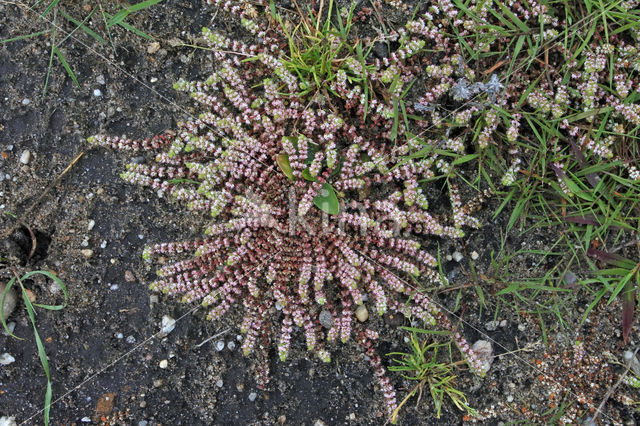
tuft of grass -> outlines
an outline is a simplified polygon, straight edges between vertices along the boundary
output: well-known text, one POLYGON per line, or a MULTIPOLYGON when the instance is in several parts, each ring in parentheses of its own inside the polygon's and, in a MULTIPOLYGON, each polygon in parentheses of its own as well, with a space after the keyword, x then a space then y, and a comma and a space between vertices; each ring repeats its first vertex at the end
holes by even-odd
POLYGON ((17 282, 19 286, 26 309, 32 326, 40 360, 47 379, 47 383, 44 402, 44 425, 48 426, 50 418, 50 411, 52 396, 52 384, 48 358, 44 346, 37 329, 36 322, 36 308, 54 311, 61 310, 67 305, 68 299, 68 295, 66 287, 62 280, 52 273, 48 271, 38 270, 25 273, 21 278, 14 269, 14 277, 7 284, 0 300, 0 319, 5 330, 11 337, 21 340, 23 339, 15 335, 9 330, 4 317, 4 303, 6 296, 10 290, 17 282), (61 289, 64 295, 64 303, 60 305, 49 305, 36 303, 32 303, 23 284, 23 280, 39 274, 52 279, 61 289))
POLYGON ((394 364, 389 366, 387 370, 398 372, 406 379, 417 383, 400 403, 392 415, 390 421, 395 424, 399 413, 403 406, 412 398, 417 395, 416 405, 420 403, 424 392, 428 390, 434 404, 437 418, 440 418, 444 402, 447 398, 460 410, 465 411, 469 415, 473 416, 477 414, 476 410, 469 406, 465 394, 457 388, 455 382, 456 376, 453 371, 458 362, 453 362, 453 356, 451 342, 441 342, 437 340, 437 336, 449 335, 450 332, 407 327, 400 328, 411 332, 409 342, 409 352, 395 352, 387 354, 394 364))

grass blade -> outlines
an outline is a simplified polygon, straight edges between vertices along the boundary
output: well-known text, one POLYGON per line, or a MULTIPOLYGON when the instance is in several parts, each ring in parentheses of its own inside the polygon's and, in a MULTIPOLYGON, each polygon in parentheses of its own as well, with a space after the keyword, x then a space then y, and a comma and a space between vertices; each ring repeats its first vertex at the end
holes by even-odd
POLYGON ((0 44, 8 43, 11 42, 30 38, 39 36, 40 35, 45 34, 50 31, 48 30, 42 30, 44 31, 35 32, 30 34, 24 35, 19 36, 3 40, 0 40, 0 44))
POLYGON ((56 55, 65 69, 67 73, 71 78, 75 84, 79 89, 80 85, 75 75, 70 66, 57 46, 53 46, 53 49, 56 55))

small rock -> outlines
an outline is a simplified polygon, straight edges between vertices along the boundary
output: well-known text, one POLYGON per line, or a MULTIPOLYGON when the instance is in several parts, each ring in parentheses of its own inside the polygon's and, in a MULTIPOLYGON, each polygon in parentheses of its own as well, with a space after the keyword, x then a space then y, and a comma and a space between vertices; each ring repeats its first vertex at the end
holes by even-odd
POLYGON ((456 251, 452 254, 452 259, 456 262, 461 262, 463 258, 463 256, 460 252, 456 251))
POLYGON ((477 260, 479 257, 479 253, 477 251, 473 251, 471 254, 471 259, 473 260, 477 260))
POLYGON ((22 100, 22 104, 25 105, 25 106, 30 104, 31 102, 31 100, 27 98, 25 98, 22 100))
POLYGON ((326 423, 323 421, 319 419, 316 419, 313 425, 314 426, 326 426, 326 423))
POLYGON ((95 252, 91 249, 83 249, 82 248, 81 253, 85 258, 89 259, 93 257, 94 253, 95 252))
POLYGON ((146 401, 142 401, 139 403, 139 407, 141 408, 145 408, 147 406, 147 402, 146 401))
POLYGON ((150 44, 147 49, 148 54, 153 54, 157 52, 160 48, 160 43, 158 42, 154 42, 150 44))
POLYGON ((119 287, 119 285, 117 284, 113 284, 110 286, 110 290, 112 291, 116 291, 119 287))
POLYGON ((96 82, 99 84, 104 85, 105 83, 105 79, 104 75, 101 74, 96 77, 96 82))
POLYGON ((124 337, 123 333, 119 332, 120 333, 116 333, 115 337, 118 339, 122 339, 124 337))
POLYGON ((522 332, 526 330, 526 325, 524 324, 518 324, 518 330, 522 332))
POLYGON ((133 272, 129 270, 126 270, 124 274, 125 281, 128 282, 133 282, 137 279, 136 278, 133 272))
POLYGON ((104 247, 105 249, 107 245, 107 241, 105 240, 103 240, 100 245, 100 248, 104 249, 104 247))
POLYGON ((225 346, 225 342, 223 341, 220 341, 216 342, 216 350, 219 352, 223 350, 225 346))
POLYGON ((499 325, 502 329, 503 328, 507 326, 507 320, 502 320, 499 325))
POLYGON ((626 351, 623 353, 623 357, 626 362, 630 367, 636 375, 640 375, 640 362, 637 357, 636 357, 632 351, 626 351))
POLYGON ((161 379, 157 379, 153 381, 153 387, 157 388, 161 387, 164 383, 165 382, 161 379))
POLYGON ((158 81, 158 78, 156 77, 151 77, 149 81, 151 82, 149 83, 154 83, 158 81))
POLYGON ((566 283, 566 285, 570 287, 575 286, 576 282, 577 284, 578 279, 575 274, 574 275, 571 271, 567 271, 564 276, 564 279, 566 283))
MULTIPOLYGON (((3 308, 3 318, 5 322, 14 310, 17 302, 16 293, 12 287, 7 293, 5 297, 3 308)), ((6 283, 0 283, 0 298, 4 292, 6 287, 6 283)))
POLYGON ((125 339, 126 343, 130 344, 134 344, 136 341, 135 337, 131 335, 130 335, 125 339))
POLYGON ((29 163, 31 159, 31 154, 29 150, 24 150, 22 153, 19 161, 23 164, 25 164, 25 165, 29 163))
POLYGON ((100 97, 102 94, 101 90, 100 89, 96 89, 93 91, 93 95, 96 97, 100 97))
POLYGON ((168 366, 168 360, 164 359, 159 362, 159 367, 162 369, 166 369, 168 366))
POLYGON ((222 379, 218 379, 220 380, 217 380, 216 385, 218 388, 222 388, 224 384, 224 383, 222 379))
POLYGON ((257 397, 257 393, 255 392, 251 392, 248 397, 248 398, 250 402, 254 402, 255 401, 257 397))
POLYGON ((319 321, 322 326, 327 329, 331 329, 333 327, 334 323, 333 317, 332 317, 331 313, 327 310, 322 310, 319 315, 319 321))
POLYGON ((96 414, 98 417, 102 416, 106 416, 110 414, 114 407, 116 393, 107 393, 102 395, 96 405, 96 414))
POLYGON ((361 322, 365 322, 369 318, 369 314, 367 308, 363 305, 359 305, 356 311, 356 315, 357 319, 361 322))
POLYGON ((507 402, 509 403, 513 402, 514 398, 512 395, 508 395, 507 398, 507 402))
POLYGON ((283 307, 281 303, 278 301, 275 302, 275 307, 277 311, 281 311, 283 307))
POLYGON ((242 383, 238 383, 236 386, 237 391, 240 392, 244 391, 244 384, 242 383))
POLYGON ((164 337, 170 333, 175 329, 176 320, 169 316, 165 315, 162 317, 161 326, 161 330, 159 334, 159 337, 164 337))
POLYGON ((231 351, 233 351, 236 347, 236 343, 234 341, 231 341, 227 342, 227 348, 231 351))
POLYGON ((490 321, 485 324, 485 326, 486 330, 491 331, 495 331, 499 325, 499 322, 497 321, 490 321))
MULTIPOLYGON (((16 325, 16 323, 12 321, 12 322, 7 323, 7 328, 10 333, 13 333, 15 329, 16 325)), ((2 332, 6 334, 6 330, 2 330, 4 331, 2 332)))
POLYGON ((83 423, 89 423, 91 422, 91 418, 90 418, 87 416, 83 417, 80 421, 83 423))
POLYGON ((481 365, 479 368, 482 370, 481 373, 486 373, 490 368, 493 361, 493 348, 490 342, 483 340, 478 340, 473 344, 472 349, 475 353, 481 365))
POLYGON ((138 422, 138 426, 148 426, 148 421, 144 420, 142 420, 138 422))
POLYGON ((14 362, 15 362, 15 358, 11 355, 8 353, 4 353, 0 355, 0 364, 3 365, 8 365, 14 362))
POLYGON ((96 222, 94 221, 96 220, 90 220, 88 223, 87 227, 87 231, 91 231, 94 227, 96 222))
POLYGON ((4 416, 0 417, 0 426, 17 426, 17 424, 15 420, 15 417, 11 416, 4 416))
POLYGON ((284 415, 282 415, 278 417, 278 423, 282 425, 284 425, 286 422, 286 416, 284 415))

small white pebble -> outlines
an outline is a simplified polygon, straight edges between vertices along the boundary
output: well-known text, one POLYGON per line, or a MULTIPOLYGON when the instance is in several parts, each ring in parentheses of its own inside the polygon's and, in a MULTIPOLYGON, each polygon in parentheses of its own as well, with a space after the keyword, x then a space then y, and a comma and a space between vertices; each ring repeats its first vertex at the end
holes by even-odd
POLYGON ((117 290, 119 288, 118 284, 113 284, 110 286, 110 290, 113 291, 117 290))
POLYGON ((119 333, 121 332, 117 333, 116 333, 115 337, 118 339, 122 339, 124 337, 123 334, 124 333, 119 333))
POLYGON ((159 362, 159 367, 162 369, 166 369, 168 366, 168 360, 164 359, 159 362))
POLYGON ((31 102, 31 100, 27 98, 25 98, 22 100, 22 104, 25 105, 29 105, 31 102))
POLYGON ((107 241, 105 240, 104 239, 101 243, 100 247, 103 249, 106 248, 107 245, 107 241))
POLYGON ((81 420, 81 422, 86 423, 90 423, 91 421, 92 420, 88 417, 83 417, 81 420))
POLYGON ((101 74, 97 76, 96 81, 99 84, 103 85, 105 84, 105 80, 104 75, 101 74))
POLYGON ((88 259, 92 258, 94 254, 93 250, 89 249, 83 249, 82 248, 81 253, 84 257, 88 259))
POLYGON ((282 304, 281 306, 280 302, 276 301, 275 304, 276 311, 277 310, 279 311, 282 310, 282 304))
POLYGON ((149 54, 153 54, 157 52, 160 48, 161 47, 159 42, 153 42, 147 47, 147 51, 149 54))
POLYGON ((227 348, 231 351, 233 351, 235 349, 236 345, 234 341, 231 341, 227 342, 227 348))
POLYGON ((96 97, 100 97, 102 94, 101 90, 100 89, 96 89, 93 91, 93 95, 96 97))
POLYGON ((163 337, 167 335, 172 332, 175 328, 176 320, 169 316, 166 315, 162 317, 161 326, 160 337, 163 337))
POLYGON ((473 251, 471 254, 472 261, 473 260, 477 260, 479 257, 479 255, 477 251, 473 251))
POLYGON ((150 80, 151 83, 154 83, 158 81, 158 78, 154 77, 151 77, 150 80))
POLYGON ((90 231, 92 230, 95 225, 95 221, 94 220, 90 220, 87 226, 87 230, 90 231))
POLYGON ((130 335, 128 337, 127 335, 126 341, 128 344, 132 344, 136 342, 136 340, 134 336, 130 335))
POLYGON ((251 392, 248 397, 249 401, 253 402, 255 401, 257 397, 257 393, 255 392, 251 392))
POLYGON ((224 383, 222 379, 218 379, 220 380, 217 380, 216 385, 218 388, 222 388, 224 383))
POLYGON ((223 350, 225 346, 225 342, 223 341, 219 341, 217 342, 216 343, 216 350, 219 351, 219 352, 223 350))
POLYGON ((145 238, 144 237, 142 234, 138 234, 138 238, 141 240, 145 238))
POLYGON ((31 158, 31 154, 29 150, 24 150, 22 153, 19 161, 23 164, 25 164, 25 165, 29 163, 31 158))
POLYGON ((0 365, 8 365, 14 362, 15 362, 15 358, 11 355, 8 353, 4 353, 0 355, 0 365))
POLYGON ((457 262, 459 263, 463 259, 463 255, 459 252, 457 251, 452 254, 452 259, 457 262))

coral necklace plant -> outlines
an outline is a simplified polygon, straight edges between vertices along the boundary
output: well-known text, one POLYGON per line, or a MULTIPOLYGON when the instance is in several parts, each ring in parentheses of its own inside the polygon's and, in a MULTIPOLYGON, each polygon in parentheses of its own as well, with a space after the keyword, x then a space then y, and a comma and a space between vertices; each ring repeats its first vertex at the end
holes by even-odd
MULTIPOLYGON (((199 301, 210 309, 208 319, 217 320, 232 308, 242 308, 243 353, 266 352, 270 343, 276 344, 280 359, 286 360, 294 330, 300 330, 310 351, 326 362, 331 358, 325 341, 348 341, 354 334, 370 356, 391 412, 396 407, 395 394, 372 346, 377 334, 355 319, 356 307, 366 305, 380 316, 389 310, 452 331, 458 346, 474 372, 484 374, 484 369, 463 337, 427 295, 407 283, 418 277, 437 283, 442 281, 436 270, 438 261, 415 241, 420 234, 461 238, 463 225, 478 226, 477 222, 465 213, 455 188, 450 186, 451 213, 445 218, 432 215, 417 180, 432 176, 442 165, 436 154, 396 166, 413 139, 389 114, 394 100, 370 102, 366 113, 361 96, 353 103, 348 96, 362 90, 362 85, 349 85, 347 70, 338 71, 331 92, 345 95, 328 100, 313 91, 284 65, 283 55, 273 35, 249 19, 248 4, 243 9, 228 2, 221 6, 240 15, 246 28, 263 43, 249 46, 206 29, 202 31, 220 66, 205 81, 179 82, 174 87, 188 93, 205 110, 198 118, 179 124, 176 131, 141 141, 100 135, 89 138, 90 142, 117 149, 156 153, 155 162, 129 165, 121 177, 130 182, 151 187, 185 203, 190 210, 211 212, 212 220, 202 240, 156 244, 145 248, 144 259, 151 260, 158 255, 174 256, 177 262, 160 268, 150 288, 182 297, 183 302, 199 301)), ((370 78, 377 78, 396 65, 376 66, 370 78)), ((259 376, 262 384, 269 378, 266 362, 259 376)))

